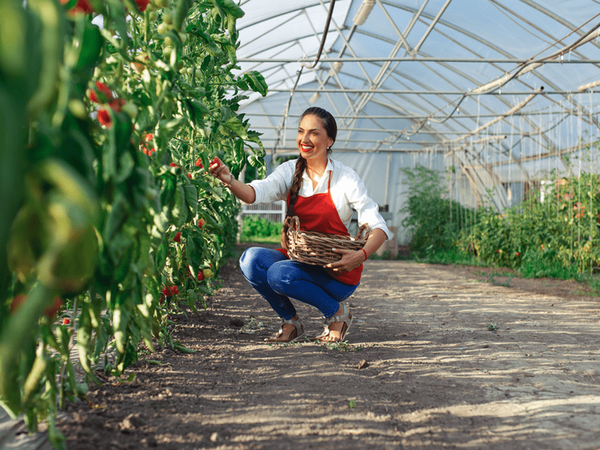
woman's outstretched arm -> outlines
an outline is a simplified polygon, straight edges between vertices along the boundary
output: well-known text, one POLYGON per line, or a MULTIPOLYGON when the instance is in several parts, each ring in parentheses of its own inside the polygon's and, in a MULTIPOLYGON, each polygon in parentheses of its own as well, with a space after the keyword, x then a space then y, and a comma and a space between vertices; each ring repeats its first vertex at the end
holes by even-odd
POLYGON ((209 172, 223 183, 239 199, 248 204, 254 203, 256 196, 254 188, 249 185, 237 180, 230 172, 228 168, 219 158, 215 158, 209 165, 209 172))

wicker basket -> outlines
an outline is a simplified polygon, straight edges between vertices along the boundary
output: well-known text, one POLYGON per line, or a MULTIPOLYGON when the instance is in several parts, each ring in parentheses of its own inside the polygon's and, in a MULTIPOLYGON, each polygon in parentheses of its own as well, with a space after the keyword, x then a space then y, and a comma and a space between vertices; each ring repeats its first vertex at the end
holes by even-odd
POLYGON ((366 224, 361 226, 355 238, 346 236, 310 231, 304 231, 300 229, 300 222, 298 217, 294 216, 287 233, 288 243, 288 254, 291 259, 300 262, 315 265, 323 265, 335 262, 341 259, 342 255, 331 250, 332 248, 350 250, 358 250, 363 248, 370 234, 370 227, 366 224), (364 237, 360 237, 364 231, 364 237))

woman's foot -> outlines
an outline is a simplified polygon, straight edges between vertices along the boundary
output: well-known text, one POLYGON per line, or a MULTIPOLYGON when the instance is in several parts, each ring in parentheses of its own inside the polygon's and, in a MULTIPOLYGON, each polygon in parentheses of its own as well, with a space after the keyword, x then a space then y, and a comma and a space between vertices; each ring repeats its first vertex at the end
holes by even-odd
POLYGON ((304 335, 304 328, 298 316, 294 316, 291 320, 284 320, 277 334, 271 338, 267 338, 266 341, 272 343, 284 343, 291 342, 296 340, 304 335))
POLYGON ((333 322, 328 326, 329 334, 318 339, 323 342, 336 342, 341 341, 342 336, 342 332, 347 331, 347 325, 343 322, 333 322), (346 328, 346 330, 343 329, 346 328))
POLYGON ((320 335, 316 337, 316 340, 323 342, 338 342, 343 341, 348 332, 353 319, 351 314, 350 314, 346 305, 342 305, 338 311, 333 317, 326 319, 324 324, 325 326, 324 332, 320 335))

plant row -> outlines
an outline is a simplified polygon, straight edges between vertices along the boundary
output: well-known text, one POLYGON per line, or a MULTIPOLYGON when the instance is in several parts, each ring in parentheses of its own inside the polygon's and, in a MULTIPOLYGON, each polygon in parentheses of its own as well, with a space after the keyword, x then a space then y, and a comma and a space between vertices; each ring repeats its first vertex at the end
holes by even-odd
POLYGON ((244 13, 232 0, 60 0, 8 0, 0 3, 0 169, 0 333, 0 404, 13 418, 23 414, 32 431, 40 420, 48 419, 50 440, 57 449, 64 443, 54 424, 55 413, 68 400, 84 394, 89 382, 98 382, 96 371, 119 375, 138 358, 142 347, 152 350, 156 343, 188 351, 172 339, 168 313, 182 301, 195 311, 219 284, 214 280, 236 241, 238 202, 206 169, 215 156, 226 163, 236 177, 249 162, 261 176, 264 172, 262 143, 238 109, 248 89, 266 95, 267 87, 263 77, 256 72, 242 73, 236 63, 236 50, 239 45, 236 22, 244 13), (70 356, 75 349, 79 356, 77 365, 70 356))
POLYGON ((403 223, 412 233, 411 247, 421 257, 444 253, 460 254, 467 258, 475 256, 479 263, 515 269, 528 277, 540 277, 544 276, 569 278, 585 273, 592 274, 600 268, 600 175, 582 172, 580 176, 562 177, 550 177, 541 189, 531 189, 520 204, 500 212, 489 206, 482 206, 476 209, 469 209, 446 197, 440 173, 421 167, 405 170, 409 187, 409 198, 403 210, 408 216, 403 223))

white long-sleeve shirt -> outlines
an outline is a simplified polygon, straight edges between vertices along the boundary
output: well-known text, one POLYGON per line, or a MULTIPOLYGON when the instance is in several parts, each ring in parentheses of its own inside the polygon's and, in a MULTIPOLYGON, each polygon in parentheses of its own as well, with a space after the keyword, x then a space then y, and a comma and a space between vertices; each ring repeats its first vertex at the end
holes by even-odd
MULTIPOLYGON (((364 183, 353 169, 337 161, 329 159, 325 172, 317 181, 317 185, 314 191, 312 182, 308 175, 304 172, 299 195, 303 197, 309 197, 315 194, 327 193, 329 175, 331 171, 331 196, 340 218, 348 229, 352 218, 353 209, 357 211, 359 227, 367 223, 371 229, 380 229, 386 233, 388 240, 393 237, 379 211, 378 205, 369 197, 364 183)), ((255 203, 268 203, 279 200, 287 201, 288 192, 292 184, 297 159, 279 165, 266 179, 253 181, 249 184, 254 188, 256 194, 255 203)))

